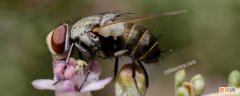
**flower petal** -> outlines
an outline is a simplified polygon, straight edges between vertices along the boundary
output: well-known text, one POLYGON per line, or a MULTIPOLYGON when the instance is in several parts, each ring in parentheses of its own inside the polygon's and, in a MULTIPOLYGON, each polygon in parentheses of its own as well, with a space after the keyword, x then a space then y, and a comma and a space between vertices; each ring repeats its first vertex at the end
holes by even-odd
POLYGON ((56 92, 75 92, 74 85, 73 81, 71 80, 66 80, 58 82, 55 86, 56 86, 56 90, 55 88, 56 92))
POLYGON ((73 66, 68 66, 65 70, 64 76, 66 80, 67 79, 68 80, 73 78, 75 75, 75 70, 73 66))
POLYGON ((91 82, 86 82, 84 86, 83 87, 80 92, 86 92, 99 90, 103 88, 112 81, 112 78, 110 77, 107 78, 102 80, 93 81, 91 82))
POLYGON ((71 66, 76 66, 76 60, 73 58, 69 58, 69 61, 68 65, 71 66))
POLYGON ((93 62, 92 60, 91 68, 92 72, 97 73, 101 73, 101 67, 98 61, 94 60, 93 62))
POLYGON ((55 64, 55 66, 53 70, 53 73, 58 76, 61 76, 64 72, 65 64, 63 63, 57 63, 59 64, 55 64))
POLYGON ((55 90, 55 86, 53 84, 56 82, 50 79, 37 79, 39 80, 35 80, 32 82, 32 86, 36 88, 36 89, 43 90, 55 90))
POLYGON ((98 80, 101 73, 101 67, 97 61, 96 60, 92 61, 92 63, 90 65, 90 71, 91 71, 89 75, 88 76, 87 81, 98 80))

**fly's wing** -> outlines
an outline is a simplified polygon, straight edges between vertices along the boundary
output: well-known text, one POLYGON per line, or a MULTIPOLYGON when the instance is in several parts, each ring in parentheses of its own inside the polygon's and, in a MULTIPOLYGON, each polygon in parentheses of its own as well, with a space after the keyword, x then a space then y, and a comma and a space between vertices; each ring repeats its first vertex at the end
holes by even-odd
POLYGON ((151 19, 156 17, 165 16, 169 16, 176 15, 188 12, 186 10, 182 10, 180 11, 176 11, 170 12, 160 13, 154 14, 143 16, 135 16, 131 17, 129 16, 125 16, 117 18, 113 21, 106 24, 102 26, 96 27, 93 29, 93 32, 95 32, 105 37, 112 36, 117 36, 121 35, 124 31, 124 25, 122 24, 126 23, 130 23, 140 21, 151 19))
POLYGON ((103 28, 114 24, 121 23, 128 23, 140 21, 151 19, 156 17, 165 16, 169 16, 176 15, 188 12, 186 10, 182 10, 180 11, 176 11, 170 12, 160 13, 148 15, 142 16, 131 17, 127 17, 120 19, 118 19, 114 21, 103 26, 100 27, 103 28))

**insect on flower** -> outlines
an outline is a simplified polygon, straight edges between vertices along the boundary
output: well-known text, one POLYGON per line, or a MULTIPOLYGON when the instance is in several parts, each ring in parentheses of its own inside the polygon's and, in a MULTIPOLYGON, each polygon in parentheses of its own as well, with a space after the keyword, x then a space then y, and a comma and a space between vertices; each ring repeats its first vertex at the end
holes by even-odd
POLYGON ((132 23, 132 22, 144 20, 159 16, 163 16, 176 15, 181 13, 185 13, 187 11, 176 11, 174 12, 168 12, 160 14, 155 14, 144 16, 131 16, 134 14, 130 13, 106 12, 98 14, 85 17, 75 22, 69 23, 64 23, 59 26, 48 34, 46 41, 49 49, 54 59, 61 60, 66 59, 67 64, 72 54, 72 50, 76 48, 79 54, 79 58, 88 61, 94 60, 98 57, 103 58, 110 58, 115 57, 114 78, 115 78, 117 74, 118 70, 118 58, 125 55, 132 59, 132 76, 134 81, 136 82, 135 75, 136 65, 139 64, 144 71, 145 76, 147 81, 146 86, 148 86, 148 76, 146 71, 142 63, 151 63, 159 61, 160 54, 166 51, 161 51, 156 37, 146 28, 142 26, 132 23))
POLYGON ((64 63, 66 61, 55 61, 53 62, 54 78, 53 80, 49 79, 42 79, 34 80, 32 83, 33 86, 38 89, 43 90, 55 90, 55 96, 91 96, 90 93, 91 95, 90 91, 100 90, 101 89, 109 83, 111 82, 112 78, 110 77, 102 80, 98 80, 101 72, 101 68, 97 61, 92 61, 92 62, 88 64, 84 61, 80 60, 76 60, 72 58, 71 57, 68 64, 64 63), (62 79, 63 76, 66 79, 62 79), (65 65, 64 66, 64 67, 61 66, 65 65), (92 72, 87 72, 90 71, 92 72))

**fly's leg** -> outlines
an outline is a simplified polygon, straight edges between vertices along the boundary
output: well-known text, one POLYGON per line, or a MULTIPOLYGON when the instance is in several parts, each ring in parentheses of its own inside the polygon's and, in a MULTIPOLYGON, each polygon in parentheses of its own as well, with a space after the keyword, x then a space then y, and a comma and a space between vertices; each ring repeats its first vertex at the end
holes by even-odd
MULTIPOLYGON (((84 78, 84 80, 78 90, 78 91, 82 91, 81 90, 83 86, 87 80, 90 73, 92 69, 92 62, 94 61, 91 61, 90 66, 88 68, 87 74, 84 78)), ((84 73, 83 72, 83 74, 84 74, 84 73)))
POLYGON ((70 56, 72 55, 72 51, 74 46, 74 44, 72 43, 68 52, 66 59, 66 64, 70 63, 69 62, 70 56))
POLYGON ((132 78, 134 83, 137 90, 140 95, 141 96, 142 96, 141 92, 140 92, 136 78, 136 67, 137 65, 136 60, 134 55, 134 51, 131 58, 132 58, 132 78))
POLYGON ((104 55, 105 56, 102 55, 100 50, 97 50, 96 52, 96 56, 101 59, 106 59, 108 58, 104 55))
POLYGON ((117 76, 119 63, 118 60, 119 62, 119 57, 123 55, 127 52, 129 51, 127 50, 120 50, 114 53, 115 59, 114 72, 114 79, 112 80, 115 80, 116 76, 117 76))
POLYGON ((115 61, 114 70, 114 75, 113 82, 115 80, 118 72, 119 61, 118 63, 119 60, 119 57, 115 57, 115 61))
POLYGON ((114 53, 114 55, 115 57, 119 57, 127 53, 129 51, 127 50, 120 50, 114 53))
POLYGON ((85 56, 86 57, 91 57, 91 53, 86 49, 79 44, 77 43, 75 43, 75 45, 81 54, 85 56))
POLYGON ((143 63, 141 61, 137 60, 138 63, 142 69, 144 73, 146 82, 146 87, 148 88, 149 85, 148 74, 144 66, 143 67, 143 63))
MULTIPOLYGON (((73 42, 70 46, 70 48, 68 52, 67 56, 65 60, 65 63, 68 64, 69 62, 70 56, 72 55, 72 51, 74 46, 73 42)), ((52 85, 55 85, 59 83, 61 81, 66 79, 62 76, 56 79, 58 80, 52 85)), ((66 67, 66 65, 64 68, 65 71, 66 67)))
POLYGON ((83 82, 79 88, 78 92, 79 90, 80 92, 83 86, 87 80, 88 77, 90 73, 90 71, 88 71, 87 75, 85 76, 87 77, 85 77, 83 82))
MULTIPOLYGON (((91 54, 90 51, 89 51, 79 44, 77 43, 75 43, 75 45, 81 54, 82 54, 82 56, 85 56, 87 58, 91 57, 91 54)), ((90 65, 87 74, 84 79, 83 83, 81 85, 78 90, 80 91, 85 83, 90 73, 92 68, 91 68, 91 65, 90 65)), ((90 64, 92 64, 91 62, 90 64)), ((91 61, 92 62, 92 61, 91 61)))

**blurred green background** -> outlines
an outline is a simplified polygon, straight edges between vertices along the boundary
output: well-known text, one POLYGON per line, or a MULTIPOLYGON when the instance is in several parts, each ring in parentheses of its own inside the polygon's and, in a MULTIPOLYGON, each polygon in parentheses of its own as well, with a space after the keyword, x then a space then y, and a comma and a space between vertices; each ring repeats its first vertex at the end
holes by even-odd
MULTIPOLYGON (((204 94, 218 91, 218 86, 226 86, 227 75, 231 70, 240 69, 240 18, 240 0, 130 0, 46 0, 1 0, 0 4, 0 85, 0 96, 53 96, 55 92, 49 91, 42 91, 34 89, 31 85, 32 80, 44 78, 52 78, 51 57, 45 44, 45 38, 49 32, 62 22, 75 17, 81 17, 96 13, 112 10, 120 10, 120 12, 132 12, 141 15, 181 10, 188 10, 188 13, 175 16, 162 17, 138 23, 144 25, 156 35, 163 33, 166 34, 158 40, 163 50, 164 49, 173 49, 173 52, 164 53, 162 57, 159 65, 146 65, 150 81, 150 86, 147 92, 147 96, 174 96, 174 72, 165 76, 163 72, 166 70, 188 62, 194 60, 198 63, 185 69, 190 78, 193 74, 201 73, 206 79, 206 86, 204 94)), ((103 68, 103 72, 102 77, 112 76, 113 68, 113 60, 100 60, 103 68)), ((114 94, 113 83, 102 90, 93 92, 94 96, 113 96, 114 94)), ((122 64, 128 61, 124 58, 120 59, 122 64)))

